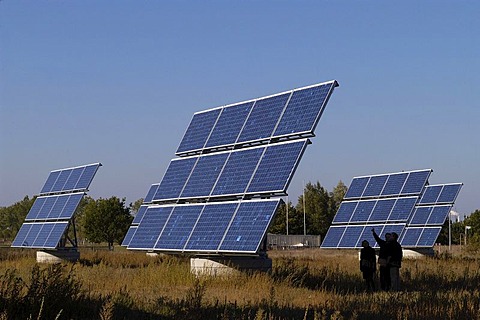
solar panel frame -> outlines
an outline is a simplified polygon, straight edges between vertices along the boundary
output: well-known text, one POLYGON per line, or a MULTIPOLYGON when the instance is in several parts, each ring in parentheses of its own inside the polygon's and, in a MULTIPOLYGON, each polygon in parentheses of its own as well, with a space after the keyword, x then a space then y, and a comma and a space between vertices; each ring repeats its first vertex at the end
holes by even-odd
POLYGON ((11 246, 21 248, 33 248, 56 249, 69 223, 68 221, 62 221, 58 222, 34 222, 24 223, 13 242, 11 246))
POLYGON ((180 155, 202 150, 206 143, 219 117, 222 110, 221 108, 215 108, 195 113, 184 135, 176 152, 177 155, 180 155))
POLYGON ((86 191, 90 185, 98 169, 101 165, 101 163, 90 164, 68 168, 55 170, 51 171, 44 185, 41 190, 39 195, 46 195, 58 193, 86 191))

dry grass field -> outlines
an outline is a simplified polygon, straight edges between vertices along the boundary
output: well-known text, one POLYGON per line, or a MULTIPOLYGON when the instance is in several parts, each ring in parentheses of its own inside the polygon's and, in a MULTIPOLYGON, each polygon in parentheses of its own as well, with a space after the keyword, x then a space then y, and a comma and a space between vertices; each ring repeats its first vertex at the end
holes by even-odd
POLYGON ((273 261, 273 270, 269 273, 238 274, 226 277, 207 277, 197 278, 191 274, 188 257, 176 257, 166 256, 148 257, 143 253, 126 251, 121 247, 112 252, 83 249, 80 261, 74 264, 52 265, 36 264, 34 250, 0 249, 0 319, 255 319, 480 319, 480 257, 443 253, 434 257, 411 260, 406 259, 401 270, 402 280, 402 291, 397 293, 383 292, 366 293, 358 266, 358 254, 354 251, 331 251, 318 249, 285 251, 269 251, 269 256, 273 261))

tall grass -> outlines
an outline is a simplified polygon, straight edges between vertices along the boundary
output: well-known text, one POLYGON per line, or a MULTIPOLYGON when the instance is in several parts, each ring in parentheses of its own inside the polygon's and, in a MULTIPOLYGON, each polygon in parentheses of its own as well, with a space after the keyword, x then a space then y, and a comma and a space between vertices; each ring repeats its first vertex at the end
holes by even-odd
POLYGON ((51 265, 40 265, 36 263, 34 254, 27 250, 10 250, 0 254, 0 319, 222 319, 479 319, 480 301, 480 259, 475 257, 453 257, 445 255, 439 257, 405 261, 401 270, 402 280, 402 291, 397 293, 379 292, 368 293, 364 289, 364 284, 358 269, 358 255, 354 252, 344 252, 316 250, 292 251, 273 251, 269 253, 274 263, 271 273, 240 273, 226 277, 207 277, 197 278, 190 273, 189 260, 185 257, 160 256, 148 258, 145 254, 119 250, 115 252, 87 251, 81 253, 81 260, 75 264, 51 265))

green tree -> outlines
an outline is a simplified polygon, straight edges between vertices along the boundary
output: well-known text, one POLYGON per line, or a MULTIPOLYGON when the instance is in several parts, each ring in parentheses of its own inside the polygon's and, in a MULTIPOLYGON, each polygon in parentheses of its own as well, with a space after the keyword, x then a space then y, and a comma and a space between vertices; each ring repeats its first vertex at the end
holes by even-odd
POLYGON ((4 240, 13 240, 18 232, 26 217, 36 198, 35 197, 31 199, 26 195, 23 200, 17 202, 10 206, 0 208, 0 237, 4 240))
MULTIPOLYGON (((305 212, 306 222, 306 234, 320 235, 324 237, 331 223, 330 196, 327 190, 321 186, 318 181, 314 184, 308 182, 305 187, 304 194, 300 196, 296 207, 297 211, 301 213, 305 212), (304 210, 304 203, 305 205, 305 211, 304 210)), ((304 233, 302 229, 302 234, 304 233)))
MULTIPOLYGON (((269 233, 278 234, 287 234, 287 225, 286 221, 287 211, 287 204, 283 203, 278 208, 270 227, 268 231, 269 233)), ((288 222, 289 234, 292 234, 292 230, 299 230, 298 226, 295 226, 296 223, 295 218, 297 215, 295 207, 293 207, 292 202, 288 201, 288 222)))
POLYGON ((129 207, 130 207, 131 212, 133 215, 137 215, 136 214, 140 208, 143 203, 144 199, 142 198, 138 199, 133 203, 130 203, 129 207))
POLYGON ((467 246, 471 249, 476 251, 480 250, 480 210, 478 209, 465 218, 464 223, 464 228, 462 233, 467 233, 467 246), (466 230, 467 226, 470 227, 468 230, 466 230))
POLYGON ((84 209, 84 228, 86 235, 90 241, 97 243, 103 242, 107 242, 110 250, 113 250, 113 246, 114 242, 121 243, 133 219, 133 218, 130 214, 130 209, 125 206, 125 199, 120 200, 120 199, 114 196, 108 199, 101 199, 87 203, 84 209))

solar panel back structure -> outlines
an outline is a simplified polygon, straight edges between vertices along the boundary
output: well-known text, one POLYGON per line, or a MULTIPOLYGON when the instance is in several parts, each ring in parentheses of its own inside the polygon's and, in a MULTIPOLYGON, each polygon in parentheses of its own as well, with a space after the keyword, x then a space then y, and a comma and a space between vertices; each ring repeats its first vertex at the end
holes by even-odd
POLYGON ((144 202, 146 208, 140 219, 136 217, 122 244, 133 250, 144 250, 173 253, 186 252, 193 254, 257 254, 266 249, 264 243, 266 232, 281 201, 276 197, 286 195, 289 184, 310 141, 316 127, 337 82, 327 82, 198 112, 194 114, 176 152, 177 158, 172 159, 163 177, 154 191, 149 192, 148 202, 144 202), (261 198, 274 198, 269 200, 261 198))
POLYGON ((356 177, 352 181, 321 246, 325 248, 361 248, 362 239, 368 240, 373 247, 377 247, 371 231, 373 227, 381 237, 387 232, 396 232, 403 247, 412 249, 421 248, 432 248, 461 188, 461 183, 434 185, 428 185, 428 180, 433 170, 427 169, 386 174, 356 177))
POLYGON ((74 215, 76 210, 88 189, 101 163, 96 163, 88 165, 51 171, 41 191, 40 195, 36 198, 25 219, 11 246, 22 248, 49 249, 51 250, 64 246, 69 242, 73 248, 77 247, 74 215), (68 229, 73 225, 73 238, 68 238, 68 229))

